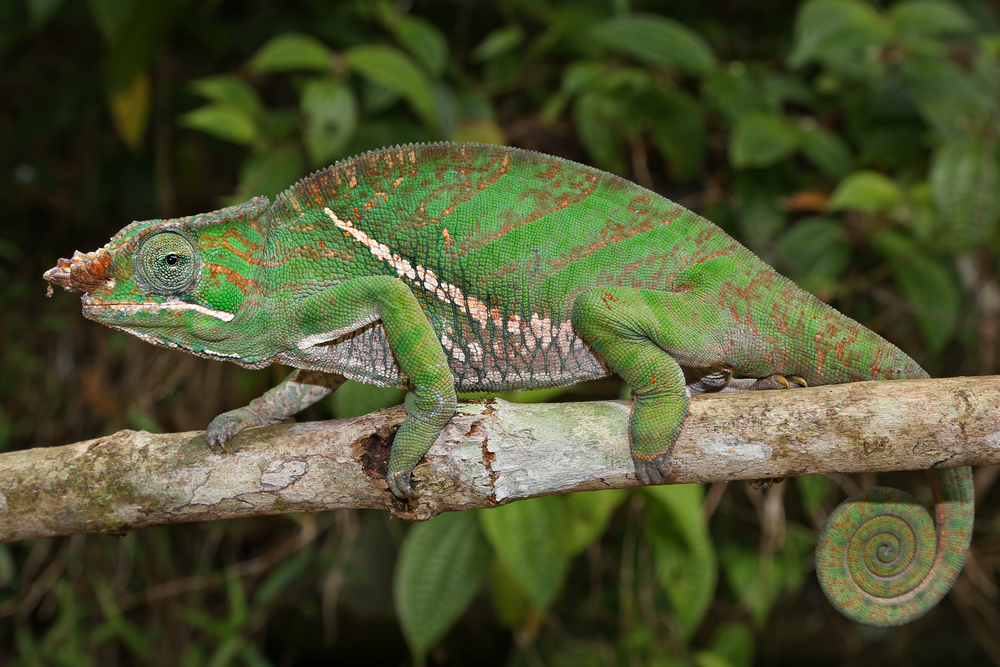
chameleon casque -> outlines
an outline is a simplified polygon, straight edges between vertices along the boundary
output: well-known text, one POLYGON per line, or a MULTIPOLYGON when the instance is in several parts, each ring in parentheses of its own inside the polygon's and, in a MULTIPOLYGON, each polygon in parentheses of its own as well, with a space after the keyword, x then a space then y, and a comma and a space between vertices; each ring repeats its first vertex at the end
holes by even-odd
MULTIPOLYGON (((671 481, 670 453, 694 393, 927 377, 925 372, 899 349, 794 285, 709 221, 647 189, 587 166, 530 151, 486 145, 439 143, 401 146, 370 152, 315 173, 280 194, 272 205, 263 196, 220 211, 176 219, 133 222, 97 251, 62 260, 43 277, 82 296, 84 316, 152 343, 256 369, 278 362, 300 369, 250 405, 218 416, 207 428, 210 446, 223 445, 243 428, 279 422, 330 394, 344 378, 408 389, 405 420, 392 445, 387 482, 396 497, 412 497, 411 472, 455 412, 457 391, 502 391, 564 385, 617 373, 634 388, 629 440, 637 477, 644 485, 671 481)), ((949 590, 964 562, 971 534, 973 498, 970 468, 930 470, 937 525, 914 499, 891 489, 871 489, 847 501, 834 512, 819 539, 816 568, 831 601, 848 617, 873 625, 900 625, 924 614, 949 590)))

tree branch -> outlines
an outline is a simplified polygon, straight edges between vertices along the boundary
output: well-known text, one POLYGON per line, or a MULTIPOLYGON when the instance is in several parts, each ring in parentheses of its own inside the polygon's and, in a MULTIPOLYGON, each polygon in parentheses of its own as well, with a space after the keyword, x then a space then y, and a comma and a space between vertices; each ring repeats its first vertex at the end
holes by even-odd
MULTIPOLYGON (((201 432, 166 434, 124 431, 83 443, 0 454, 0 542, 86 532, 122 533, 151 525, 345 508, 381 508, 407 520, 424 520, 444 511, 490 506, 542 494, 636 486, 627 440, 628 402, 521 404, 492 400, 464 405, 415 471, 415 487, 423 496, 404 504, 387 491, 384 479, 391 437, 405 416, 399 407, 356 418, 249 429, 235 439, 235 453, 211 454, 201 432)), ((906 470, 1000 463, 1000 376, 846 384, 806 389, 718 394, 695 397, 672 456, 677 483, 695 483, 843 472, 906 470)))

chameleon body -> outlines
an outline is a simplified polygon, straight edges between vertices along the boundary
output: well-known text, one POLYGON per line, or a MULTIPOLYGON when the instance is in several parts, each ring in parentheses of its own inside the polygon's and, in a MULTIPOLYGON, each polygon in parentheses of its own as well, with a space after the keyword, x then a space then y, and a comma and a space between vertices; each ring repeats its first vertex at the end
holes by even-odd
MULTIPOLYGON (((298 182, 270 204, 265 198, 195 217, 134 222, 98 251, 61 261, 45 278, 83 295, 84 316, 157 344, 257 369, 277 361, 301 369, 248 406, 219 416, 208 427, 209 444, 221 445, 245 427, 280 421, 329 394, 345 377, 379 385, 408 387, 407 418, 394 439, 386 482, 397 497, 411 497, 411 472, 454 413, 457 391, 513 390, 563 385, 617 373, 633 387, 630 445, 638 480, 647 484, 671 480, 670 453, 694 392, 773 388, 792 383, 814 385, 881 379, 923 378, 928 375, 899 349, 794 285, 706 219, 624 179, 573 162, 523 150, 481 145, 441 143, 382 149, 337 164, 298 182)), ((938 492, 938 527, 916 587, 932 588, 936 596, 910 596, 894 570, 872 594, 859 587, 857 558, 843 571, 818 559, 830 599, 854 618, 876 625, 903 623, 922 614, 948 590, 961 566, 970 536, 972 497, 969 470, 931 478, 938 492)), ((876 563, 910 559, 907 546, 896 556, 877 540, 872 548, 876 563)), ((826 532, 819 542, 844 550, 850 534, 826 532)), ((881 504, 874 496, 859 504, 867 512, 881 504)), ((892 519, 893 539, 907 545, 892 519)))

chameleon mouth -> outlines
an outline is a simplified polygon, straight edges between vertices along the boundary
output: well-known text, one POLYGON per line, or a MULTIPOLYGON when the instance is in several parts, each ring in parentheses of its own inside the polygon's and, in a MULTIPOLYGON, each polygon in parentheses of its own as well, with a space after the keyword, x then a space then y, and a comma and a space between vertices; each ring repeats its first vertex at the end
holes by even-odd
POLYGON ((200 305, 174 300, 169 300, 160 303, 154 302, 106 302, 87 293, 82 299, 83 312, 86 318, 94 319, 91 315, 100 316, 110 313, 128 316, 142 313, 149 314, 156 314, 165 311, 169 312, 194 311, 220 320, 224 322, 229 322, 234 319, 235 315, 229 312, 212 309, 200 305))

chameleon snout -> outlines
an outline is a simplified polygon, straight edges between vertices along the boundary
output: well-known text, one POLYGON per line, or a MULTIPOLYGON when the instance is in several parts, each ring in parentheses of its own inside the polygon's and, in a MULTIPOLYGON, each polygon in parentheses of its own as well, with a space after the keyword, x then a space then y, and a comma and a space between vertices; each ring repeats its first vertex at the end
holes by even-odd
MULTIPOLYGON (((60 258, 56 266, 43 274, 43 278, 53 284, 58 285, 70 292, 90 292, 105 285, 111 278, 108 271, 112 263, 111 253, 101 247, 96 252, 84 253, 75 250, 73 257, 68 259, 60 258)), ((51 284, 48 289, 48 296, 52 294, 51 284)))

